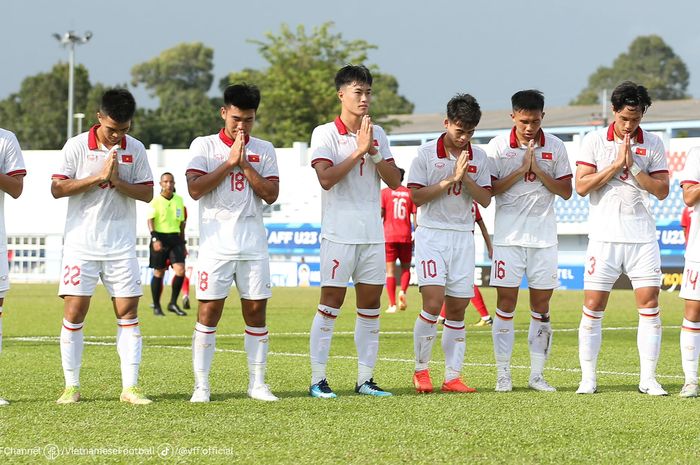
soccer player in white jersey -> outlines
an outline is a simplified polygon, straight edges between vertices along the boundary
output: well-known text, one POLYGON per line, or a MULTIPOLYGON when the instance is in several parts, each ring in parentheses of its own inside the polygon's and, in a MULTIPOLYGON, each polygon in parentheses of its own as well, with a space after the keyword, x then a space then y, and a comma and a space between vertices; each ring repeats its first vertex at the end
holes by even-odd
POLYGON ((365 66, 347 65, 338 71, 335 78, 337 95, 341 103, 341 114, 334 121, 314 128, 311 139, 311 152, 312 164, 322 188, 321 275, 321 297, 311 328, 310 351, 312 378, 309 390, 311 396, 317 398, 336 398, 326 379, 326 368, 335 322, 345 298, 348 282, 351 277, 355 285, 356 307, 355 343, 358 355, 358 373, 355 391, 362 395, 391 396, 374 382, 373 372, 378 354, 380 302, 385 276, 385 256, 384 235, 380 213, 380 178, 393 190, 400 185, 400 173, 393 161, 386 136, 381 127, 373 124, 369 115, 371 97, 372 75, 365 66))
MULTIPOLYGON (((23 190, 23 181, 26 171, 20 146, 13 132, 0 128, 0 352, 2 347, 2 319, 4 298, 9 288, 9 269, 4 218, 4 192, 16 199, 20 196, 23 190)), ((0 398, 0 406, 9 405, 5 399, 0 398)))
POLYGON ((465 349, 465 333, 464 314, 470 299, 474 295, 473 286, 475 269, 473 200, 487 208, 491 199, 491 181, 486 154, 482 149, 472 146, 470 141, 481 118, 481 110, 475 98, 468 94, 458 94, 448 102, 445 123, 446 131, 440 137, 419 147, 417 156, 412 162, 407 183, 413 201, 418 207, 418 226, 415 233, 415 260, 419 287, 422 298, 422 307, 414 326, 415 371, 413 377, 414 385, 418 393, 428 393, 433 391, 429 368, 433 344, 437 334, 437 323, 443 303, 445 304, 445 319, 443 323, 442 346, 445 356, 445 373, 441 391, 467 393, 477 391, 464 383, 461 378, 465 349))
POLYGON ((186 171, 189 192, 192 198, 199 201, 199 219, 200 241, 198 260, 198 282, 196 293, 199 304, 192 344, 195 388, 190 402, 210 402, 209 374, 215 348, 217 326, 222 314, 225 302, 234 280, 239 293, 243 318, 245 323, 244 342, 249 371, 248 396, 254 399, 265 401, 277 401, 265 381, 265 376, 269 337, 266 325, 266 304, 271 295, 271 285, 266 233, 263 222, 263 201, 270 205, 277 199, 279 192, 279 176, 275 151, 271 143, 250 136, 260 101, 260 93, 257 87, 245 84, 235 84, 224 90, 224 106, 219 110, 225 126, 216 134, 195 138, 190 147, 191 160, 186 171))
POLYGON ((622 272, 628 276, 633 286, 639 317, 637 343, 640 359, 640 374, 639 391, 653 396, 668 394, 656 380, 656 368, 659 356, 662 332, 658 299, 661 275, 660 254, 656 237, 656 224, 650 208, 649 193, 662 201, 669 193, 669 179, 664 146, 660 138, 642 129, 640 124, 645 112, 652 102, 645 88, 627 80, 616 87, 611 96, 612 109, 614 121, 609 127, 590 132, 584 137, 577 161, 576 176, 576 192, 582 196, 590 195, 589 225, 590 229, 584 276, 584 305, 579 331, 579 355, 583 378, 576 393, 591 394, 597 391, 596 366, 602 338, 602 322, 610 291, 622 272))
POLYGON ((687 243, 685 255, 685 267, 683 275, 680 296, 685 302, 684 318, 681 326, 680 341, 682 364, 685 377, 685 382, 679 396, 689 398, 698 396, 698 360, 700 352, 700 283, 698 279, 700 269, 700 147, 695 147, 688 151, 685 166, 680 176, 684 201, 692 211, 690 219, 690 228, 687 234, 687 243))
POLYGON ((492 191, 496 201, 493 266, 489 283, 497 288, 497 309, 492 331, 497 374, 496 392, 508 392, 512 390, 510 366, 514 340, 514 328, 513 319, 522 277, 527 276, 529 290, 530 318, 528 341, 531 363, 531 370, 528 384, 531 389, 549 392, 556 391, 544 378, 543 371, 551 347, 552 329, 550 324, 549 303, 554 290, 558 285, 558 248, 556 219, 554 209, 555 195, 568 200, 572 193, 572 174, 565 146, 560 139, 543 131, 541 127, 544 116, 544 95, 536 90, 522 90, 511 96, 513 127, 509 134, 498 136, 491 140, 486 148, 492 180, 492 191))
POLYGON ((52 177, 51 192, 55 198, 69 197, 68 203, 59 289, 59 294, 64 300, 64 317, 60 340, 61 355, 66 387, 57 403, 65 404, 78 402, 80 398, 79 379, 83 350, 83 326, 98 279, 101 279, 111 297, 117 321, 117 350, 121 360, 122 386, 121 401, 136 404, 147 404, 152 402, 142 394, 137 385, 142 346, 137 310, 139 298, 142 294, 139 265, 136 256, 136 200, 149 203, 153 196, 153 180, 143 143, 127 135, 136 108, 133 96, 126 89, 111 89, 103 94, 99 111, 97 115, 99 123, 86 132, 69 139, 62 150, 62 166, 52 177))

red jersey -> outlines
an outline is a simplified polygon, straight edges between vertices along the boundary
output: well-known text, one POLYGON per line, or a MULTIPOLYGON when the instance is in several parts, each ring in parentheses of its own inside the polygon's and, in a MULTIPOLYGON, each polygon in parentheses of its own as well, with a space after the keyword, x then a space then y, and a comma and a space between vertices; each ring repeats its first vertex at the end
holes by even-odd
POLYGON ((400 186, 395 190, 384 188, 381 192, 381 207, 384 211, 383 223, 386 242, 407 243, 411 243, 411 214, 416 212, 416 206, 412 201, 410 195, 410 190, 404 186, 400 186))

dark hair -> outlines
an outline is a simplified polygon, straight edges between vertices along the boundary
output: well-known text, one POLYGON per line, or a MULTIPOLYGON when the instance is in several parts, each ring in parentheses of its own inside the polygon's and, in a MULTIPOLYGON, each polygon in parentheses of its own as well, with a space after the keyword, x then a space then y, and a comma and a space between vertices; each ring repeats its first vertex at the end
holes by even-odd
POLYGON ((527 111, 544 111, 544 96, 541 91, 533 89, 528 90, 522 90, 517 92, 511 97, 512 109, 515 112, 524 110, 527 111))
POLYGON ((612 93, 611 98, 612 107, 615 112, 619 112, 626 107, 633 107, 641 109, 643 114, 651 106, 652 102, 645 87, 637 84, 631 81, 624 81, 615 88, 612 93))
POLYGON ((242 110, 248 110, 252 109, 257 111, 260 101, 260 91, 256 86, 245 83, 230 85, 224 90, 224 103, 226 107, 232 105, 242 110))
POLYGON ((336 90, 340 90, 341 87, 351 84, 355 82, 359 84, 365 84, 372 85, 373 78, 369 69, 362 65, 352 65, 348 64, 340 69, 336 74, 335 79, 336 90))
POLYGON ((405 170, 403 168, 399 168, 400 174, 400 182, 403 182, 405 174, 405 170))
POLYGON ((174 181, 174 177, 172 173, 168 172, 165 172, 161 174, 160 179, 161 181, 164 176, 171 176, 173 179, 174 181))
POLYGON ((474 97, 468 94, 457 94, 447 103, 447 117, 450 122, 457 123, 465 129, 476 127, 480 121, 481 115, 480 106, 474 97))
POLYGON ((100 113, 110 118, 119 123, 125 123, 131 120, 135 114, 136 106, 135 100, 133 96, 127 89, 120 88, 116 88, 105 91, 101 98, 100 109, 100 113))

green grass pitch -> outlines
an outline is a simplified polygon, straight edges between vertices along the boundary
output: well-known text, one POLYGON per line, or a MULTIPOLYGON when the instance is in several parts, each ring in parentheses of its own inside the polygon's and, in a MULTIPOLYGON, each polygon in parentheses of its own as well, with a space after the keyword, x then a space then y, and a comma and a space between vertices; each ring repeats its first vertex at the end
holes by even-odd
MULTIPOLYGON (((555 292, 552 304, 554 334, 553 351, 545 374, 558 393, 540 393, 527 390, 527 293, 522 291, 517 314, 512 393, 494 393, 495 375, 490 329, 468 327, 464 377, 479 393, 416 395, 411 383, 413 351, 412 330, 420 300, 416 287, 409 290, 409 311, 381 316, 380 357, 374 379, 395 397, 382 399, 354 395, 356 363, 352 331, 354 327, 353 294, 351 290, 336 325, 329 365, 329 381, 340 397, 334 400, 311 399, 307 393, 309 381, 308 334, 320 289, 274 289, 268 312, 270 347, 267 382, 282 401, 264 404, 246 398, 247 372, 242 335, 243 325, 235 289, 230 295, 219 330, 212 372, 212 403, 189 404, 193 382, 190 345, 194 316, 154 318, 145 297, 140 304, 144 346, 140 385, 155 402, 148 406, 121 405, 119 364, 115 346, 116 323, 105 290, 99 287, 85 325, 86 344, 81 377, 83 401, 75 405, 55 405, 64 385, 58 343, 63 303, 55 296, 56 285, 14 285, 5 300, 3 353, 0 357, 0 394, 12 403, 0 410, 0 463, 292 463, 296 464, 355 463, 699 463, 697 446, 700 435, 697 401, 676 396, 683 382, 678 338, 683 304, 676 294, 662 293, 663 344, 658 378, 671 395, 660 399, 637 393, 636 311, 631 291, 613 291, 604 324, 603 346, 599 363, 599 394, 581 397, 574 392, 579 382, 577 335, 583 293, 572 291, 555 292), (61 448, 65 455, 54 457, 61 448)), ((439 342, 434 346, 432 372, 435 384, 442 382, 443 360, 439 342)), ((489 310, 494 311, 495 290, 483 289, 489 310)), ((477 313, 471 307, 467 312, 467 325, 478 321, 477 313)))

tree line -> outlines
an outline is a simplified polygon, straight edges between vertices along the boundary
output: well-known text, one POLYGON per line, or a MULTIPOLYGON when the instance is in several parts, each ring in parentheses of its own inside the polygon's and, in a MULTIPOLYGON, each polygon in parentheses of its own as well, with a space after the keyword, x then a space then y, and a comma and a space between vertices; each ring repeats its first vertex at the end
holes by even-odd
MULTIPOLYGON (((277 33, 268 32, 262 40, 250 40, 266 63, 263 69, 246 68, 230 73, 218 81, 219 95, 229 83, 244 81, 258 85, 263 97, 258 113, 255 134, 279 147, 289 146, 296 141, 307 141, 314 127, 335 118, 338 106, 333 80, 336 70, 348 63, 367 63, 367 52, 378 47, 363 40, 347 40, 333 30, 333 23, 328 22, 307 31, 303 25, 293 29, 284 24, 277 33)), ((217 132, 222 125, 219 114, 222 98, 208 96, 214 83, 213 64, 213 49, 201 43, 182 43, 131 69, 131 87, 142 87, 159 102, 155 109, 139 108, 131 133, 147 145, 160 144, 167 148, 186 148, 196 136, 217 132)), ((25 78, 18 91, 0 102, 0 126, 16 133, 24 149, 58 149, 65 143, 65 134, 68 87, 68 63, 57 63, 50 71, 25 78)), ((626 52, 620 54, 610 67, 601 66, 590 75, 587 86, 571 102, 572 106, 599 103, 601 89, 611 89, 622 80, 630 79, 646 86, 653 99, 663 100, 688 98, 689 73, 685 64, 658 35, 636 37, 626 52)), ((395 76, 382 72, 378 66, 370 65, 374 76, 372 116, 389 131, 398 124, 390 115, 411 114, 415 105, 399 92, 399 83, 395 76)), ((100 83, 91 83, 88 70, 82 65, 76 65, 74 82, 75 111, 85 113, 84 130, 96 122, 96 113, 101 96, 107 86, 100 83)))

